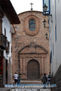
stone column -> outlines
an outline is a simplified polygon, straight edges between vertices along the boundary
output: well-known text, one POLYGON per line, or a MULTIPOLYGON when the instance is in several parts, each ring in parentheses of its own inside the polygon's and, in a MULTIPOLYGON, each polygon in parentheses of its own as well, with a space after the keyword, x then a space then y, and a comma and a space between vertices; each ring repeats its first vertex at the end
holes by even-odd
POLYGON ((43 56, 43 73, 45 73, 45 58, 43 56))
POLYGON ((43 55, 41 59, 42 63, 42 75, 44 73, 43 68, 43 55))
POLYGON ((23 68, 22 61, 23 61, 21 57, 20 62, 20 69, 21 79, 22 77, 23 72, 23 68))
POLYGON ((23 76, 25 80, 26 78, 26 58, 24 58, 23 61, 23 76))
POLYGON ((41 57, 36 60, 41 60, 39 61, 40 67, 40 78, 42 74, 42 57, 41 57))

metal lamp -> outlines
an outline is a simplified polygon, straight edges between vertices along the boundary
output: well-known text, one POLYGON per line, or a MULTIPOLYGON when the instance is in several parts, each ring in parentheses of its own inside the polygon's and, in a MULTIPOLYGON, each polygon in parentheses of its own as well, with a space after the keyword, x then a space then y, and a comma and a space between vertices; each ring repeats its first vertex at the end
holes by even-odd
POLYGON ((44 4, 43 9, 44 12, 46 12, 48 7, 46 6, 48 5, 44 4))

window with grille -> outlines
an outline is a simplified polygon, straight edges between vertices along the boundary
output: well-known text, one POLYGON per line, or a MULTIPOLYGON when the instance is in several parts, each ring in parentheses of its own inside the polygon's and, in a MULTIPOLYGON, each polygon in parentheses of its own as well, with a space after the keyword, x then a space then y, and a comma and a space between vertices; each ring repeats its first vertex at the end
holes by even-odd
POLYGON ((29 22, 29 29, 32 31, 34 31, 36 27, 36 23, 34 19, 30 19, 29 22))

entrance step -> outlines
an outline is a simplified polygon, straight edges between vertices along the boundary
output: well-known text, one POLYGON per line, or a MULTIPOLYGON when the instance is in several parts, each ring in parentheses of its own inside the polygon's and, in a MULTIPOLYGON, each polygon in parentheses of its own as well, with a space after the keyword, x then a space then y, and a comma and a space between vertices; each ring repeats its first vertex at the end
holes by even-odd
POLYGON ((41 84, 42 83, 40 79, 39 81, 37 80, 21 80, 21 84, 41 84))

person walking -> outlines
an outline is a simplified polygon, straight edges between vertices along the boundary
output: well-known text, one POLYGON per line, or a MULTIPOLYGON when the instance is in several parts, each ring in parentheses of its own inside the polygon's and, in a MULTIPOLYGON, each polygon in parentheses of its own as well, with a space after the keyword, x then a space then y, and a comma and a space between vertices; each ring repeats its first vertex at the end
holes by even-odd
POLYGON ((44 84, 48 83, 47 82, 47 77, 45 72, 42 78, 43 85, 44 84))
POLYGON ((18 79, 19 75, 15 72, 14 77, 14 81, 16 85, 18 83, 18 79))
POLYGON ((18 76, 18 84, 20 84, 20 73, 18 76))
POLYGON ((42 78, 42 81, 45 89, 47 82, 47 77, 45 72, 42 78))
POLYGON ((51 77, 50 71, 47 79, 47 83, 50 84, 51 84, 51 80, 52 76, 51 77))

